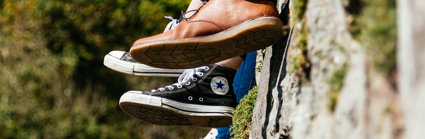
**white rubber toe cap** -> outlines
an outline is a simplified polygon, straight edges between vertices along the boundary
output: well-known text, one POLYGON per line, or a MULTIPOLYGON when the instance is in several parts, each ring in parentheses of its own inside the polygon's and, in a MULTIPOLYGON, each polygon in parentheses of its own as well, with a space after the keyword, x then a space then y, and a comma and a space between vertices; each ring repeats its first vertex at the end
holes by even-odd
POLYGON ((119 59, 120 58, 125 54, 125 51, 121 51, 115 50, 108 53, 108 55, 110 55, 119 59))

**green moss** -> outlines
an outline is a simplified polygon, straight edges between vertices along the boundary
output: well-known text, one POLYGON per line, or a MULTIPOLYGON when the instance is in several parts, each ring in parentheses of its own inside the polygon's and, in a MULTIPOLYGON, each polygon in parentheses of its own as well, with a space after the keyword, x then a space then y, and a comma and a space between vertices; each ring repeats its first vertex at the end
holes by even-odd
POLYGON ((300 38, 298 47, 303 50, 307 49, 307 43, 308 45, 307 37, 307 33, 304 28, 301 30, 301 40, 300 38))
POLYGON ((258 91, 258 87, 254 87, 245 97, 241 99, 240 104, 239 104, 234 112, 233 121, 233 126, 229 129, 232 130, 231 136, 232 134, 233 138, 240 139, 246 139, 248 138, 251 131, 251 123, 254 106, 257 98, 258 91))
POLYGON ((305 28, 305 22, 304 17, 308 0, 293 0, 295 1, 290 1, 292 2, 292 6, 290 10, 291 21, 291 25, 294 26, 301 24, 301 28, 296 28, 294 31, 293 41, 291 45, 293 54, 295 51, 295 55, 289 57, 288 68, 288 73, 295 74, 299 75, 300 76, 305 72, 304 69, 308 68, 307 51, 308 40, 307 37, 307 31, 305 28))
POLYGON ((328 97, 329 99, 328 104, 329 110, 334 111, 337 105, 339 98, 340 92, 344 84, 344 79, 346 75, 347 71, 347 66, 343 66, 342 68, 334 72, 330 79, 328 80, 329 88, 328 97))
POLYGON ((389 104, 383 109, 382 114, 384 115, 391 114, 391 112, 392 112, 394 108, 393 104, 389 104))
POLYGON ((396 13, 396 0, 361 0, 360 4, 355 5, 360 5, 361 9, 355 10, 359 13, 352 13, 353 19, 349 29, 355 38, 360 41, 361 44, 364 45, 369 56, 368 58, 373 67, 377 71, 389 76, 394 70, 396 62, 396 46, 397 36, 396 13))
POLYGON ((306 64, 306 57, 304 55, 300 54, 292 58, 289 65, 289 69, 288 72, 290 73, 294 73, 298 71, 302 72, 306 64))
POLYGON ((258 62, 257 60, 258 64, 255 68, 255 69, 257 72, 261 72, 263 63, 263 60, 259 60, 258 62))
MULTIPOLYGON (((256 62, 258 63, 257 66, 256 65, 255 69, 257 72, 261 72, 263 64, 263 59, 261 59, 256 62)), ((262 49, 261 51, 257 51, 258 54, 256 55, 262 54, 260 55, 264 56, 266 52, 266 49, 262 49)))
POLYGON ((294 48, 294 52, 298 52, 295 56, 290 59, 288 66, 288 73, 296 73, 298 74, 303 73, 304 69, 305 69, 308 67, 307 54, 307 47, 308 43, 307 36, 307 31, 303 28, 302 28, 295 34, 299 34, 295 36, 296 38, 293 44, 294 48))
POLYGON ((305 13, 308 0, 296 0, 292 1, 293 3, 293 7, 291 11, 291 15, 293 15, 295 22, 301 21, 303 18, 305 13))

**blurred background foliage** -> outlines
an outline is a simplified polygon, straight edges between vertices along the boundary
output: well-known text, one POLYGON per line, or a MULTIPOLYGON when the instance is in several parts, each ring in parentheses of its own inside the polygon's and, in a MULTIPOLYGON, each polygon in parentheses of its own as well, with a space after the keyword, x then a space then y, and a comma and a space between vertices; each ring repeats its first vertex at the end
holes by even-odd
POLYGON ((171 78, 137 77, 122 74, 111 70, 103 66, 103 56, 112 50, 128 50, 136 39, 160 33, 169 21, 163 17, 169 14, 177 19, 181 10, 185 10, 189 2, 184 0, 94 0, 90 1, 82 0, 0 0, 0 138, 198 138, 205 135, 210 130, 205 128, 173 127, 157 126, 144 123, 123 113, 118 106, 119 97, 127 90, 146 90, 170 84, 176 80, 171 78))

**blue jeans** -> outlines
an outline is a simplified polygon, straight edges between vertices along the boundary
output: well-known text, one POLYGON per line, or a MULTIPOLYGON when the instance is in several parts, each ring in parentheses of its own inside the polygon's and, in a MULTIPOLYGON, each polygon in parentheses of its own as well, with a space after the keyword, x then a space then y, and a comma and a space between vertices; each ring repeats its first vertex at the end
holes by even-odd
MULTIPOLYGON (((255 80, 254 80, 256 61, 256 51, 247 54, 245 59, 240 67, 237 71, 232 85, 237 99, 237 103, 239 104, 240 100, 244 97, 253 86, 255 80)), ((228 127, 217 128, 218 132, 218 134, 215 139, 226 139, 230 138, 230 134, 231 132, 229 130, 230 126, 228 127)))

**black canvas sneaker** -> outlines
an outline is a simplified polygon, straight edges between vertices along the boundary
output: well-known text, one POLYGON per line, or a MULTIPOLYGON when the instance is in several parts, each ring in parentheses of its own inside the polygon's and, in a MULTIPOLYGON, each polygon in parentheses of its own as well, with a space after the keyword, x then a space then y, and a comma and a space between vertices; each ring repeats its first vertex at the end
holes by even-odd
POLYGON ((186 125, 193 126, 216 127, 221 127, 230 125, 232 122, 232 113, 236 105, 236 98, 233 92, 232 83, 236 71, 232 69, 223 67, 213 64, 214 65, 205 66, 185 71, 180 77, 178 83, 173 84, 165 87, 148 91, 129 91, 122 95, 119 104, 121 109, 130 115, 147 122, 160 125, 186 125))
POLYGON ((184 69, 167 69, 152 67, 138 62, 133 59, 128 52, 122 51, 117 51, 116 50, 109 52, 104 58, 104 65, 107 67, 116 71, 128 74, 136 75, 141 76, 152 76, 171 77, 179 77, 184 71, 184 69))

